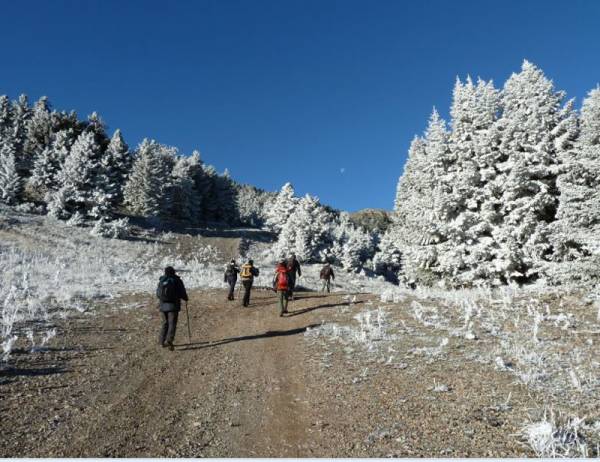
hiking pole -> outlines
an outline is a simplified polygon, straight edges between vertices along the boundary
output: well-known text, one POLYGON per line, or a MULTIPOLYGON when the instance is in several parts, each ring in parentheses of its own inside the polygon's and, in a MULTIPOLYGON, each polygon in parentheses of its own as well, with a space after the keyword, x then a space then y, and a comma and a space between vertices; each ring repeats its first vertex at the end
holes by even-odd
POLYGON ((187 319, 188 335, 189 342, 191 345, 191 334, 190 321, 189 314, 188 303, 186 299, 185 303, 187 319))

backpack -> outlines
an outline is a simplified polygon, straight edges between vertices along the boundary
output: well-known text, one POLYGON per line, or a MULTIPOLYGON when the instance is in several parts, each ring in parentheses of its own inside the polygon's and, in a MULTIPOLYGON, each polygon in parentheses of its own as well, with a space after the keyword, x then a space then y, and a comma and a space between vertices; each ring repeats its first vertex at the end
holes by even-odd
POLYGON ((252 268, 250 265, 246 264, 242 266, 240 274, 241 278, 247 279, 252 278, 253 274, 252 273, 252 268))
POLYGON ((278 272, 276 280, 276 289, 279 290, 288 290, 289 288, 289 276, 287 272, 286 272, 280 271, 282 272, 278 272))
POLYGON ((161 302, 170 303, 176 303, 178 299, 178 293, 176 281, 174 277, 167 277, 166 279, 161 281, 158 288, 157 293, 158 297, 161 302))

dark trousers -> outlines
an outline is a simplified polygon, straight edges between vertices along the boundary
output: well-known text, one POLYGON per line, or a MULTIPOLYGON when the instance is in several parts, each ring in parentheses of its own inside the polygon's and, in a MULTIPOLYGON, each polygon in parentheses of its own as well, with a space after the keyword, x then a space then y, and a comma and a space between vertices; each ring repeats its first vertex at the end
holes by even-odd
POLYGON ((277 290, 280 313, 281 314, 287 313, 288 302, 289 298, 288 291, 284 290, 277 290))
POLYGON ((293 299, 293 294, 295 289, 296 279, 296 274, 292 273, 288 273, 289 277, 289 282, 288 297, 292 299, 293 299))
POLYGON ((242 283, 244 288, 243 305, 243 306, 247 307, 250 303, 250 295, 253 282, 252 280, 243 280, 242 283))
POLYGON ((234 293, 236 282, 236 280, 230 280, 229 282, 228 280, 229 287, 228 300, 234 300, 234 293))
POLYGON ((170 312, 161 312, 163 318, 163 322, 159 339, 161 346, 168 342, 173 342, 175 336, 177 323, 178 319, 178 311, 172 311, 170 312))

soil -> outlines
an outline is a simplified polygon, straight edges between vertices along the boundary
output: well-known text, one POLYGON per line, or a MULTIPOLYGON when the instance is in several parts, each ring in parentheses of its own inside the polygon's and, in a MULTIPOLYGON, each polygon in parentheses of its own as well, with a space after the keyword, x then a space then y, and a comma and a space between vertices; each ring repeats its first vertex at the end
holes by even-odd
MULTIPOLYGON (((189 309, 192 336, 189 342, 185 310, 180 313, 175 352, 158 346, 159 315, 154 298, 136 294, 56 323, 58 334, 45 351, 33 353, 23 349, 15 351, 9 367, 0 372, 0 457, 417 457, 509 457, 532 456, 527 446, 516 437, 536 399, 524 386, 516 384, 513 375, 464 359, 467 346, 454 338, 443 361, 431 361, 416 355, 413 361, 389 365, 380 356, 305 334, 324 323, 351 324, 354 316, 374 301, 374 295, 357 295, 353 301, 345 294, 300 293, 290 304, 291 315, 279 318, 275 293, 255 290, 250 308, 241 308, 239 301, 227 302, 225 290, 192 291, 189 309), (510 394, 510 406, 503 405, 510 394)), ((397 340, 396 349, 411 349, 419 340, 406 335, 397 340)))

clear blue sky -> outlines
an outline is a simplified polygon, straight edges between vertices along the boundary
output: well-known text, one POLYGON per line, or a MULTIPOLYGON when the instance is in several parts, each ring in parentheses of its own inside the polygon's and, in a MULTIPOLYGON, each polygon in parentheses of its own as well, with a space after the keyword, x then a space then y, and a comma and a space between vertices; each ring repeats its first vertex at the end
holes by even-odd
POLYGON ((470 74, 502 83, 527 58, 540 66, 555 83, 578 101, 600 80, 600 1, 497 1, 305 0, 85 1, 26 1, 2 2, 0 90, 13 98, 24 91, 32 100, 47 94, 57 109, 74 109, 83 117, 96 109, 112 129, 121 128, 130 146, 147 137, 178 147, 184 154, 199 148, 205 161, 221 171, 228 167, 235 179, 274 191, 289 179, 299 194, 313 193, 329 204, 348 211, 368 207, 391 208, 397 180, 402 171, 410 141, 416 133, 422 133, 433 105, 447 115, 455 76, 470 74))

